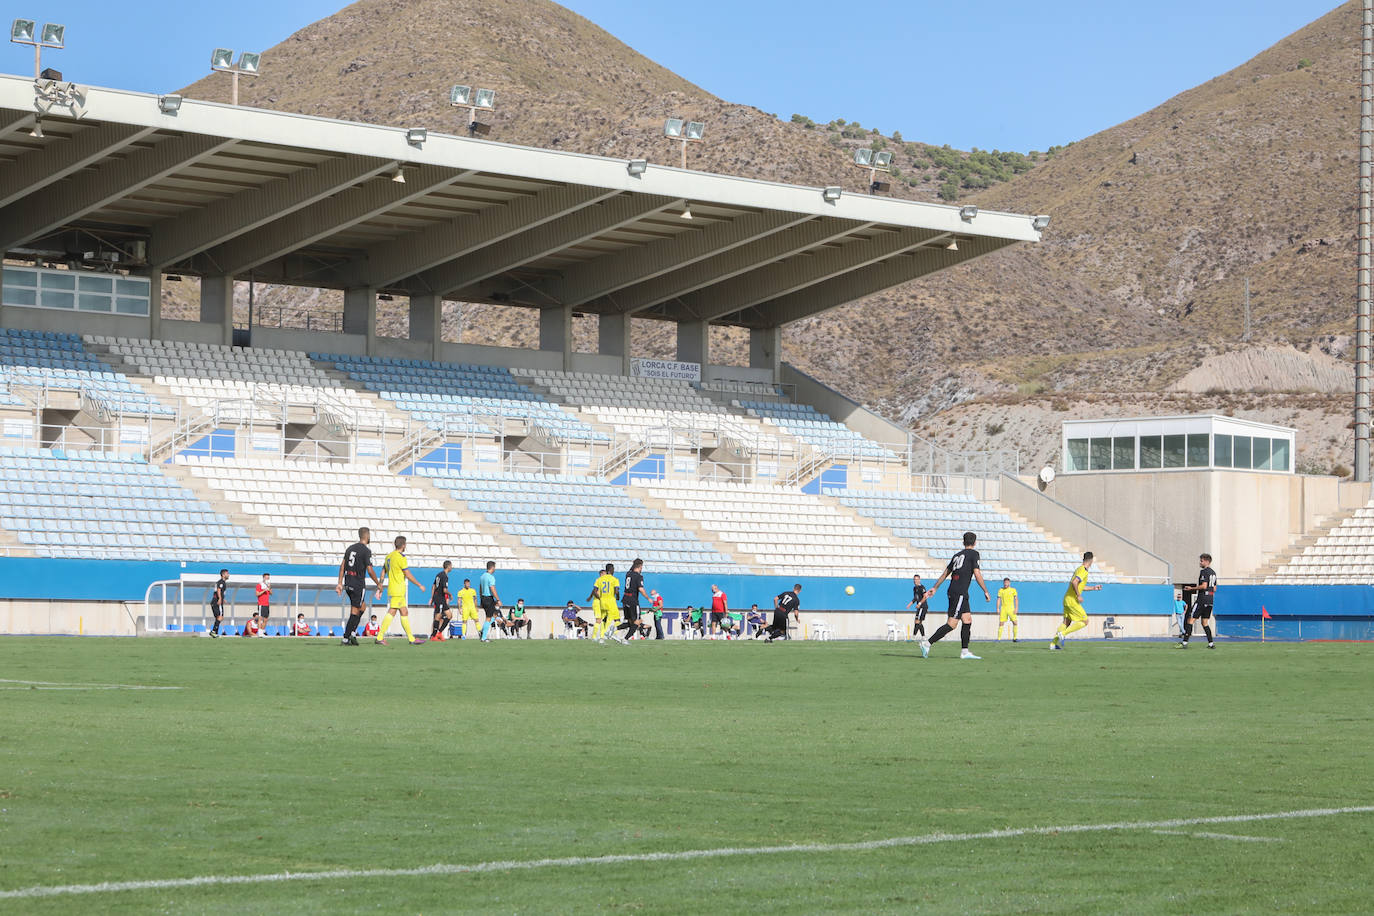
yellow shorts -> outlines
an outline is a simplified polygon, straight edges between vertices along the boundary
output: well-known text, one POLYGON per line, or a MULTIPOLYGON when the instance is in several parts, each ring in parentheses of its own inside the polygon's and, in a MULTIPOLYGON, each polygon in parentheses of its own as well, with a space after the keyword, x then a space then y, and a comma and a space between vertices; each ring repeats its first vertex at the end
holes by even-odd
POLYGON ((389 608, 393 610, 408 609, 408 597, 403 595, 389 595, 389 608))
POLYGON ((619 621, 621 618, 621 613, 619 607, 609 607, 604 610, 603 613, 604 618, 607 623, 611 623, 619 621))
POLYGON ((477 621, 479 620, 479 610, 475 607, 470 609, 464 608, 461 613, 461 619, 464 621, 470 620, 477 621))
POLYGON ((1066 597, 1063 602, 1063 615, 1070 620, 1075 621, 1087 621, 1087 615, 1085 610, 1080 602, 1070 597, 1066 597))
POLYGON ((1001 610, 999 613, 999 623, 1011 621, 1012 622, 1017 622, 1017 612, 1014 610, 1001 610))

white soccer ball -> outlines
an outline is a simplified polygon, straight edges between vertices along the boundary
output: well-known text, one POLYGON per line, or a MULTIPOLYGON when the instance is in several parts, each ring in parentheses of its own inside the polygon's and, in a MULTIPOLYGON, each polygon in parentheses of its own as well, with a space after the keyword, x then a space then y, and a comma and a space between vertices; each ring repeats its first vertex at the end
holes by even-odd
POLYGON ((851 586, 846 586, 845 591, 846 595, 850 595, 851 596, 855 594, 855 590, 854 586, 850 585, 851 586))

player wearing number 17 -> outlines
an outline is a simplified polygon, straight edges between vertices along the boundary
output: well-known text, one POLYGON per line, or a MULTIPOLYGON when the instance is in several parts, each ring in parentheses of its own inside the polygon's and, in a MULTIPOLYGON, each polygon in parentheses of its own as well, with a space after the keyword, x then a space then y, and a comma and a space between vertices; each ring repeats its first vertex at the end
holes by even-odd
POLYGON ((1049 647, 1053 650, 1062 650, 1069 634, 1087 626, 1087 615, 1082 602, 1082 592, 1101 590, 1101 585, 1090 586, 1086 584, 1094 557, 1091 551, 1083 553, 1083 562, 1076 570, 1070 581, 1063 600, 1063 621, 1049 647))
POLYGON ((920 645, 923 658, 928 657, 932 643, 937 642, 953 630, 957 620, 961 622, 961 659, 980 659, 969 650, 972 625, 972 615, 968 605, 969 589, 972 581, 976 580, 987 602, 991 597, 984 581, 980 566, 980 554, 975 548, 977 537, 972 531, 963 534, 963 548, 953 556, 926 596, 927 601, 934 597, 942 583, 948 578, 950 582, 948 593, 948 620, 927 640, 923 640, 920 645))

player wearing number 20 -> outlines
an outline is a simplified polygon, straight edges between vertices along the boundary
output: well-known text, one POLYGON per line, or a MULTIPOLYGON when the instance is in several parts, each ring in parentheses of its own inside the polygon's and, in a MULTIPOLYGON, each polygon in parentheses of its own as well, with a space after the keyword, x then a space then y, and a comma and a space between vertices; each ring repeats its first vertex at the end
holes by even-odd
POLYGON ((961 659, 979 659, 969 649, 972 625, 972 615, 968 605, 970 584, 976 580, 987 602, 991 597, 984 581, 980 565, 979 553, 975 548, 977 537, 972 531, 963 534, 963 548, 953 556, 926 596, 927 601, 934 597, 940 586, 948 578, 950 582, 948 593, 949 608, 947 621, 927 640, 920 642, 922 657, 928 657, 932 644, 952 632, 956 621, 961 621, 961 659))

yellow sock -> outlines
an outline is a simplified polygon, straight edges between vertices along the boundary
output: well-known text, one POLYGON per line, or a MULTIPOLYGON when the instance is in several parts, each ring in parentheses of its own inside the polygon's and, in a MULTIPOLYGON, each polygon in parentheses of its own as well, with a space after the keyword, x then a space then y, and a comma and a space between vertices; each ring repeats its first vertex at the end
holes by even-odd
POLYGON ((406 635, 408 642, 415 642, 410 624, 409 617, 405 615, 400 616, 400 621, 402 628, 406 635))
POLYGON ((1002 635, 1004 624, 1000 623, 999 624, 997 632, 996 641, 1001 641, 1002 635))
POLYGON ((378 632, 378 639, 384 639, 388 632, 393 618, 393 615, 388 612, 384 617, 378 632))
POLYGON ((1065 636, 1074 632, 1087 626, 1087 620, 1077 620, 1062 629, 1065 636))
POLYGON ((1014 622, 1012 624, 1012 632, 1013 640, 1016 640, 1018 637, 1018 624, 1014 622))

